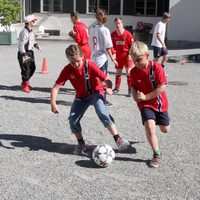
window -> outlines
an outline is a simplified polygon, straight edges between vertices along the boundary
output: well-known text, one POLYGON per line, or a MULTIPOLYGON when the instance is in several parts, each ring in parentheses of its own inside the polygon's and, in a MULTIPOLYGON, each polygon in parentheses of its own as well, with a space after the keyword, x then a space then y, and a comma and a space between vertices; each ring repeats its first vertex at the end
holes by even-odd
POLYGON ((144 15, 145 7, 145 0, 136 0, 135 5, 135 14, 138 15, 144 15))
POLYGON ((146 7, 146 15, 151 15, 156 16, 157 1, 155 0, 147 0, 146 7))
POLYGON ((135 10, 134 14, 136 15, 140 15, 155 16, 158 14, 156 13, 157 7, 157 0, 135 0, 135 10))
POLYGON ((95 12, 97 8, 101 8, 107 11, 108 13, 108 0, 88 0, 87 6, 88 4, 87 8, 88 6, 88 13, 95 13, 95 12))
POLYGON ((62 12, 63 9, 62 8, 63 3, 62 0, 43 0, 43 11, 46 12, 62 12))

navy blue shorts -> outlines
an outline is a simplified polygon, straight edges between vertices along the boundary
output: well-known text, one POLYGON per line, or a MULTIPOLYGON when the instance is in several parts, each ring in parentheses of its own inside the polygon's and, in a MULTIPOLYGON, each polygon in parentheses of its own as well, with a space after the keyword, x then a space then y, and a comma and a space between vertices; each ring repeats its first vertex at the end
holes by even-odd
POLYGON ((108 73, 108 61, 107 61, 103 64, 104 65, 100 67, 101 71, 103 71, 105 75, 106 74, 108 73))
POLYGON ((153 110, 153 109, 146 107, 142 109, 141 112, 142 122, 144 126, 144 122, 150 119, 151 119, 155 120, 156 124, 156 125, 160 125, 167 126, 170 124, 170 119, 167 111, 165 112, 158 112, 153 110))
POLYGON ((167 48, 162 48, 153 46, 153 50, 154 58, 160 57, 164 55, 167 55, 168 53, 168 52, 167 48))

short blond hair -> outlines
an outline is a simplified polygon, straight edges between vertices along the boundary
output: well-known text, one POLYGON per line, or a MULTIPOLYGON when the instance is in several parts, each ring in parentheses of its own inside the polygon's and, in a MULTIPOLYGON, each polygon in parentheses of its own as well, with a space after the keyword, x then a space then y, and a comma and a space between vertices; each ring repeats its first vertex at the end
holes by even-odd
POLYGON ((138 57, 148 54, 149 52, 147 45, 142 42, 135 41, 137 42, 133 42, 135 43, 131 46, 129 54, 132 56, 137 57, 138 57))
POLYGON ((166 12, 164 12, 162 16, 163 19, 170 19, 171 18, 171 14, 170 14, 166 12))

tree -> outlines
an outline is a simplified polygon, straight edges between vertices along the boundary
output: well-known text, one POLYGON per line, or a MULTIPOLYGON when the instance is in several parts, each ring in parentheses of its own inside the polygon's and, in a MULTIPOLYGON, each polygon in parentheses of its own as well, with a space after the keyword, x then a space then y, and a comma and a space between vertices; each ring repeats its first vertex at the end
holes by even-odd
POLYGON ((13 22, 19 19, 20 12, 23 8, 24 7, 20 5, 19 0, 0 0, 0 24, 5 27, 6 31, 10 31, 10 27, 13 22))

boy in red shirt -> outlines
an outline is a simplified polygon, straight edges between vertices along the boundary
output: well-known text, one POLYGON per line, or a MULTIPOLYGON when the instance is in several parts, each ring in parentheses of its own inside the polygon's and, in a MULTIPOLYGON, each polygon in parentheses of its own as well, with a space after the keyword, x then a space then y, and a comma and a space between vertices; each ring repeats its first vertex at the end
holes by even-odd
POLYGON ((124 150, 131 144, 126 140, 121 138, 114 123, 114 119, 108 112, 105 106, 104 101, 104 89, 101 82, 105 82, 108 86, 106 90, 107 94, 112 94, 112 83, 108 76, 102 72, 96 64, 90 61, 83 59, 83 54, 79 46, 75 45, 70 45, 66 50, 66 56, 70 62, 61 72, 55 84, 52 89, 51 94, 51 111, 58 114, 59 110, 56 101, 57 94, 59 90, 60 86, 62 86, 69 80, 75 89, 76 93, 74 101, 71 108, 69 118, 69 122, 72 133, 74 133, 77 139, 78 143, 73 153, 77 155, 84 154, 86 150, 85 142, 82 135, 82 130, 81 126, 80 121, 86 111, 90 105, 93 105, 98 116, 102 123, 106 127, 113 137, 120 151, 124 150))
POLYGON ((134 41, 134 39, 131 33, 128 31, 124 29, 123 24, 122 18, 118 17, 114 20, 116 30, 113 32, 112 32, 111 36, 113 44, 113 47, 115 51, 115 52, 112 53, 115 54, 116 60, 118 64, 116 65, 115 66, 116 72, 115 83, 115 87, 113 91, 114 93, 118 93, 120 89, 122 78, 122 71, 125 66, 126 72, 127 81, 128 89, 128 96, 131 96, 130 85, 130 70, 132 66, 132 60, 130 55, 129 54, 130 47, 131 47, 134 41))
POLYGON ((89 32, 88 28, 84 23, 80 21, 80 17, 78 12, 76 11, 75 11, 70 14, 71 23, 72 22, 74 24, 73 29, 74 30, 69 32, 69 36, 73 38, 75 41, 80 47, 84 55, 84 59, 90 59, 91 55, 91 48, 89 44, 89 32))
POLYGON ((168 113, 168 100, 165 93, 166 88, 167 84, 166 76, 161 64, 154 62, 148 61, 149 54, 147 45, 141 42, 135 42, 131 48, 130 53, 131 56, 135 65, 135 67, 131 69, 130 75, 131 87, 132 92, 134 100, 136 101, 139 108, 141 112, 142 120, 145 127, 147 139, 153 151, 153 158, 150 163, 150 167, 159 167, 161 155, 156 134, 156 125, 159 125, 161 132, 166 133, 170 130, 170 121, 168 113))

